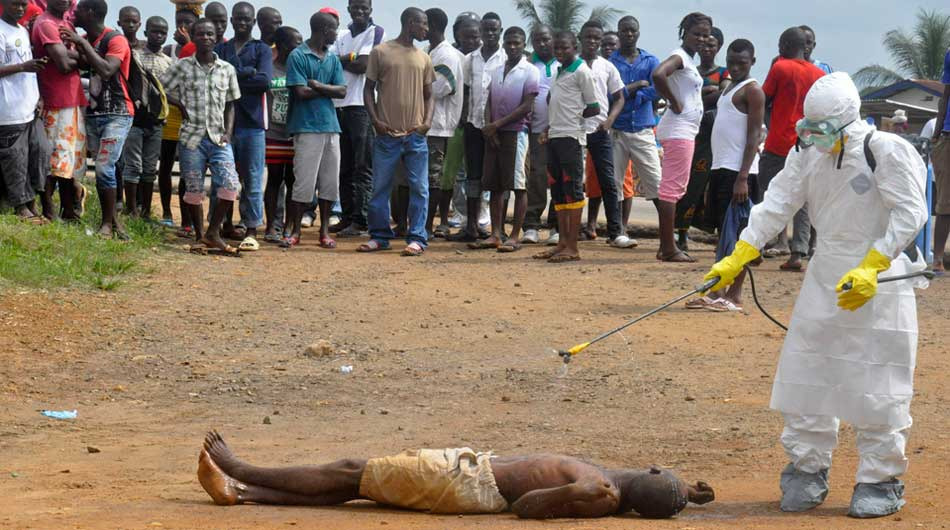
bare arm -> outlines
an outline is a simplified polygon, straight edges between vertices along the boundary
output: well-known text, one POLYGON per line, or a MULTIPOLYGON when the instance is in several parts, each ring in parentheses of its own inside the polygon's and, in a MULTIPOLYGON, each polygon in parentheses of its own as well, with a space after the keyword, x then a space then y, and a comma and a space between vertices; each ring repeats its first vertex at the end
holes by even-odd
POLYGON ((739 173, 734 184, 733 199, 736 203, 744 203, 748 198, 748 179, 751 166, 757 154, 764 117, 765 109, 765 95, 759 86, 753 83, 743 89, 743 96, 747 103, 747 120, 746 143, 743 153, 743 157, 739 173))
POLYGON ((111 56, 101 57, 89 41, 80 37, 74 32, 67 29, 61 29, 60 32, 62 40, 71 42, 76 46, 84 62, 97 74, 104 79, 108 79, 115 75, 119 70, 121 63, 119 58, 111 56))
POLYGON ((948 100, 950 100, 950 85, 944 85, 944 93, 938 105, 938 114, 934 131, 934 137, 939 136, 944 129, 946 114, 947 114, 948 100))
POLYGON ((622 89, 616 92, 612 95, 612 99, 607 119, 598 127, 599 130, 606 131, 610 131, 617 118, 622 111, 625 104, 625 100, 622 89))
POLYGON ((675 96, 672 92, 669 82, 669 76, 676 71, 683 68, 682 58, 677 55, 673 55, 661 63, 653 72, 653 79, 654 85, 659 95, 669 102, 670 110, 677 114, 682 113, 682 104, 675 96))
POLYGON ((296 86, 292 87, 294 91, 294 95, 297 99, 306 100, 315 99, 321 97, 327 97, 335 99, 341 99, 345 97, 346 93, 346 85, 333 85, 321 83, 315 80, 310 80, 306 86, 296 86))
POLYGON ((511 511, 521 518, 541 519, 546 518, 577 517, 600 517, 616 513, 619 506, 619 493, 606 482, 588 481, 583 483, 574 483, 559 487, 529 491, 511 505, 511 511))
POLYGON ((348 55, 340 56, 341 63, 343 64, 343 69, 354 74, 361 75, 365 73, 367 69, 369 61, 369 55, 361 55, 351 62, 348 55))
POLYGON ((225 133, 223 139, 223 143, 230 143, 231 136, 233 135, 235 116, 234 101, 228 101, 225 106, 224 117, 225 133))
POLYGON ((0 66, 0 78, 1 78, 26 72, 27 73, 37 73, 47 66, 47 58, 42 58, 40 59, 32 59, 23 63, 0 66))
POLYGON ((588 118, 596 116, 600 113, 600 109, 599 104, 593 104, 595 105, 590 105, 585 108, 582 114, 583 118, 588 118))
POLYGON ((183 121, 189 121, 189 116, 184 104, 183 104, 178 96, 177 91, 169 90, 166 93, 166 98, 169 105, 177 107, 179 109, 183 119, 183 121))
POLYGON ((45 46, 48 55, 53 64, 54 64, 61 74, 66 74, 76 70, 78 67, 78 61, 62 43, 53 43, 45 46))

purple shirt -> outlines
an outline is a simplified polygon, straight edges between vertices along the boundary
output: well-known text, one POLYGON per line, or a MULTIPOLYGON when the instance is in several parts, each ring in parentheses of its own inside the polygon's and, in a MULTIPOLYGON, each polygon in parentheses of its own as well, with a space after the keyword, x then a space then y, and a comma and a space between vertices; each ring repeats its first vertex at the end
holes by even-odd
MULTIPOLYGON (((948 50, 945 56, 943 73, 942 78, 942 83, 945 85, 950 85, 950 50, 948 50)), ((947 106, 947 113, 944 121, 943 132, 950 132, 950 103, 947 106)))
MULTIPOLYGON (((491 73, 490 98, 491 121, 496 121, 512 113, 522 102, 524 97, 528 95, 537 95, 539 91, 539 71, 523 57, 520 62, 505 74, 505 64, 491 73)), ((531 117, 529 113, 521 119, 500 128, 500 130, 519 132, 527 130, 531 117)))

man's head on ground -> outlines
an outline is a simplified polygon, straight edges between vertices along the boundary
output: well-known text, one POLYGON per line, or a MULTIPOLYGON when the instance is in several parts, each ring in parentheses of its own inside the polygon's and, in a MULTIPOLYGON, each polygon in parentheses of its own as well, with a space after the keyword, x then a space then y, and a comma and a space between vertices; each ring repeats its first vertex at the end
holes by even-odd
POLYGON ((419 41, 426 40, 429 29, 427 17, 426 13, 421 9, 414 7, 409 7, 404 10, 400 16, 401 30, 402 34, 410 37, 415 41, 419 41))
POLYGON ((256 21, 255 17, 256 13, 252 4, 243 1, 235 4, 232 8, 230 21, 234 31, 234 38, 243 41, 251 38, 251 33, 254 27, 256 21))
POLYGON ((608 31, 603 34, 600 53, 602 57, 609 58, 620 46, 618 33, 614 31, 608 31))
POLYGON ((120 9, 117 24, 122 30, 125 37, 130 40, 136 36, 141 26, 141 14, 138 9, 132 6, 125 6, 120 9))
POLYGON ((190 36, 190 30, 193 25, 199 18, 192 9, 181 9, 175 12, 175 21, 176 31, 174 35, 175 41, 180 45, 187 43, 186 34, 190 36))
POLYGON ((743 39, 735 39, 729 46, 727 50, 726 65, 732 80, 737 83, 745 80, 748 76, 752 67, 756 62, 754 45, 749 40, 743 39))
POLYGON ((216 26, 214 22, 207 18, 200 18, 191 26, 192 40, 195 43, 197 54, 203 55, 212 52, 217 42, 216 30, 216 26))
POLYGON ((805 32, 797 27, 791 27, 784 31, 780 37, 779 44, 779 53, 783 58, 792 59, 800 59, 804 58, 805 46, 805 32))
POLYGON ((816 46, 816 38, 814 30, 810 27, 806 25, 802 25, 798 27, 803 31, 805 39, 804 50, 804 59, 808 61, 812 61, 812 54, 816 46))
POLYGON ((633 16, 623 16, 618 22, 618 29, 617 31, 620 42, 621 50, 631 52, 637 48, 639 37, 640 39, 640 25, 638 19, 633 16))
POLYGON ((153 51, 160 49, 167 39, 169 29, 167 21, 163 18, 159 16, 153 16, 146 20, 145 32, 146 42, 148 48, 153 51))
POLYGON ((714 62, 716 57, 724 43, 724 36, 721 30, 716 27, 712 27, 709 39, 707 39, 706 45, 699 49, 699 53, 702 60, 706 62, 714 62))
POLYGON ((81 0, 77 6, 75 11, 76 25, 86 30, 87 32, 102 28, 106 17, 108 13, 108 6, 105 0, 81 0))
POLYGON ((627 471, 619 473, 616 480, 621 495, 618 513, 625 513, 631 510, 646 518, 668 518, 674 516, 685 508, 689 499, 689 490, 687 484, 681 480, 672 473, 653 466, 648 472, 636 471, 627 471))
POLYGON ((448 24, 448 18, 445 12, 439 8, 430 8, 425 11, 429 29, 425 39, 431 42, 434 40, 440 42, 445 39, 444 35, 448 24))
POLYGON ((281 26, 274 32, 274 43, 278 51, 278 56, 285 59, 292 51, 302 44, 303 38, 299 31, 292 27, 288 26, 281 26))
POLYGON ((483 46, 489 49, 497 49, 502 33, 502 22, 500 16, 493 12, 488 12, 482 17, 480 25, 480 35, 483 46))
POLYGON ((354 25, 359 28, 364 28, 369 25, 371 15, 373 10, 371 0, 349 0, 347 10, 354 25))
POLYGON ((599 21, 589 20, 583 24, 580 32, 581 52, 581 56, 588 60, 592 60, 599 54, 600 48, 603 38, 603 26, 599 21))
POLYGON ((205 12, 205 16, 207 20, 211 21, 215 29, 216 41, 221 42, 226 31, 227 31, 228 19, 228 12, 226 7, 220 2, 212 2, 207 5, 205 12))
POLYGON ((313 45, 322 45, 324 48, 334 43, 339 25, 337 18, 325 12, 317 12, 311 17, 310 21, 311 39, 313 45))
POLYGON ((453 28, 454 36, 459 50, 464 54, 470 53, 478 49, 481 45, 480 20, 465 19, 456 22, 453 28))
POLYGON ((9 24, 14 25, 25 15, 27 7, 29 3, 28 0, 0 0, 0 7, 2 7, 3 11, 2 19, 9 24))
POLYGON ((507 63, 514 65, 521 61, 524 57, 526 38, 526 34, 524 30, 517 26, 513 26, 506 29, 503 37, 504 47, 507 57, 507 63))
POLYGON ((707 44, 711 34, 713 22, 711 17, 702 13, 694 12, 685 16, 682 20, 679 26, 679 36, 682 48, 690 54, 694 54, 698 52, 707 44))
POLYGON ((256 24, 259 30, 261 36, 261 40, 269 44, 273 44, 277 29, 283 25, 281 13, 275 8, 269 6, 265 6, 258 10, 256 17, 256 24))
POLYGON ((544 62, 548 62, 553 56, 553 31, 550 26, 543 24, 538 24, 533 27, 531 35, 531 42, 534 53, 544 62))
POLYGON ((576 60, 577 50, 577 39, 573 32, 561 30, 554 35, 553 47, 554 55, 563 67, 568 67, 576 60))

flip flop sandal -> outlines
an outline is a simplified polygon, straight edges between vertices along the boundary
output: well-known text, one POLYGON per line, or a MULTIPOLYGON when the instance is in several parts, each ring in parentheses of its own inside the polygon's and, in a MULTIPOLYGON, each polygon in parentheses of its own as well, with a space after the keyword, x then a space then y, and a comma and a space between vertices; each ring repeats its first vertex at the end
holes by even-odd
POLYGON ((445 226, 440 226, 435 229, 433 233, 433 237, 438 238, 447 238, 450 233, 450 229, 445 226))
POLYGON ((260 250, 260 244, 255 238, 248 236, 243 239, 239 246, 239 250, 247 252, 251 252, 260 250))
POLYGON ((194 245, 190 248, 190 252, 202 255, 207 255, 212 254, 230 257, 240 257, 240 250, 230 245, 225 244, 225 249, 221 249, 214 245, 209 241, 203 238, 198 244, 194 245))
POLYGON ((797 272, 801 272, 805 270, 804 264, 800 262, 799 264, 795 265, 791 264, 787 261, 781 264, 779 268, 783 271, 797 272))
POLYGON ((521 250, 521 243, 513 243, 509 241, 502 245, 497 248, 497 252, 502 253, 512 253, 521 250))
POLYGON ((492 249, 497 249, 502 244, 496 241, 495 242, 483 241, 475 241, 477 242, 472 242, 467 245, 468 248, 473 250, 492 249))
POLYGON ((416 257, 420 256, 425 252, 425 248, 416 242, 408 244, 402 252, 401 255, 405 257, 416 257))
POLYGON ((232 229, 227 231, 221 231, 221 236, 223 239, 238 240, 243 241, 246 237, 246 231, 236 228, 232 229))
POLYGON ((593 241, 597 239, 596 235, 587 230, 582 230, 579 235, 579 241, 593 241))
POLYGON ((663 262, 674 263, 695 263, 696 259, 691 257, 685 252, 679 250, 673 253, 665 255, 661 255, 659 259, 663 262), (685 259, 675 259, 681 256, 685 257, 685 259))
POLYGON ((470 234, 469 232, 463 230, 457 233, 446 236, 447 241, 453 242, 457 242, 466 243, 478 241, 478 237, 470 234))
POLYGON ((379 240, 372 239, 366 243, 360 245, 357 249, 358 252, 367 253, 382 251, 386 251, 391 249, 390 243, 381 243, 379 240))
POLYGON ((299 243, 299 238, 295 236, 289 236, 282 239, 278 245, 282 248, 286 248, 288 249, 298 245, 299 243))
POLYGON ((180 238, 193 239, 195 234, 193 228, 189 227, 182 227, 176 231, 175 235, 180 238))
POLYGON ((790 251, 781 249, 769 248, 764 251, 761 255, 767 258, 773 258, 781 256, 786 256, 790 255, 790 251))
POLYGON ((560 254, 553 256, 546 261, 550 263, 556 264, 576 261, 580 261, 581 257, 578 255, 567 255, 560 254))
POLYGON ((34 215, 29 217, 23 217, 19 218, 20 221, 31 225, 38 226, 47 224, 50 222, 46 218, 38 215, 34 215))
POLYGON ((275 233, 271 234, 265 234, 264 239, 265 242, 270 243, 278 243, 282 240, 281 236, 275 233))
POLYGON ((702 297, 690 300, 685 303, 685 309, 704 309, 717 301, 707 296, 702 297))
POLYGON ((552 249, 546 250, 533 255, 533 259, 546 260, 550 259, 559 252, 554 247, 552 249))
POLYGON ((337 248, 337 242, 333 239, 329 237, 325 237, 320 239, 319 247, 326 249, 333 249, 337 248))
POLYGON ((162 218, 159 222, 160 225, 171 228, 172 227, 174 227, 174 223, 173 219, 170 219, 162 218))

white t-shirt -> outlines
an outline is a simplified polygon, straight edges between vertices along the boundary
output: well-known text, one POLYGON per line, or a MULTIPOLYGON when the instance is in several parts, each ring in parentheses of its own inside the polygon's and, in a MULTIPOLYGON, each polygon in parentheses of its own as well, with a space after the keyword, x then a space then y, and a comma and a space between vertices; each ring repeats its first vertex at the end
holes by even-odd
POLYGON ((427 136, 440 137, 452 137, 460 121, 463 105, 464 85, 463 62, 465 56, 447 41, 444 41, 429 52, 433 67, 436 73, 436 80, 432 86, 434 105, 432 124, 427 136))
POLYGON ((577 139, 581 145, 586 145, 585 119, 582 114, 587 107, 598 104, 598 99, 595 86, 594 75, 583 59, 579 58, 568 67, 561 68, 550 88, 550 100, 548 108, 549 128, 548 134, 549 138, 569 137, 577 139))
MULTIPOLYGON (((357 57, 371 54, 372 48, 385 40, 385 33, 381 31, 380 39, 376 39, 376 25, 370 24, 364 31, 354 37, 351 30, 347 29, 339 36, 332 49, 336 55, 343 56, 356 53, 357 57)), ((364 106, 363 97, 363 91, 366 78, 365 74, 356 74, 344 69, 343 75, 347 90, 345 98, 341 99, 333 99, 334 107, 359 106, 364 106)))
POLYGON ((465 76, 465 82, 471 88, 467 121, 480 130, 485 124, 484 113, 487 105, 492 72, 505 64, 507 56, 503 48, 499 47, 496 51, 487 61, 483 58, 481 48, 466 55, 463 67, 465 76))
POLYGON ((921 132, 920 136, 928 139, 933 137, 935 130, 936 122, 936 118, 933 118, 926 122, 921 132))
POLYGON ((608 117, 610 105, 609 96, 623 89, 624 85, 618 70, 610 61, 599 56, 597 56, 593 62, 589 66, 594 76, 597 100, 600 107, 600 112, 598 116, 593 117, 586 119, 585 125, 587 134, 595 132, 598 126, 604 122, 608 117))
POLYGON ((539 70, 539 92, 535 99, 531 116, 531 133, 536 134, 542 133, 548 126, 548 93, 553 80, 559 71, 560 63, 553 57, 547 65, 534 54, 531 60, 533 65, 539 70))
MULTIPOLYGON (((0 78, 0 126, 11 125, 19 125, 33 121, 37 104, 39 100, 39 94, 36 74, 23 72, 0 78)), ((29 35, 26 29, 19 25, 13 26, 0 19, 0 65, 5 66, 23 63, 33 59, 29 35)))
POLYGON ((698 133, 703 114, 702 90, 703 80, 693 60, 686 51, 681 48, 676 48, 669 56, 679 56, 682 60, 683 68, 675 71, 669 76, 670 89, 682 106, 682 113, 676 114, 668 107, 657 127, 657 138, 661 140, 668 139, 694 139, 698 133))

